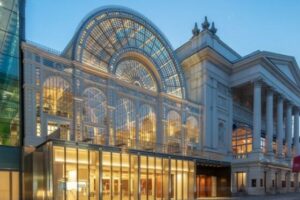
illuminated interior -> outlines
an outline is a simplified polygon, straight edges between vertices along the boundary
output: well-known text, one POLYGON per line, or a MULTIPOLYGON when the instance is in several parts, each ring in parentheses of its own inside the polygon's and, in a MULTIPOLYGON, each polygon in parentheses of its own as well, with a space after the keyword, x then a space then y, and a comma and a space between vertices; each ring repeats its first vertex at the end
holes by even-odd
POLYGON ((122 195, 122 200, 137 199, 146 200, 165 199, 192 199, 194 188, 194 162, 192 161, 147 155, 138 155, 129 153, 111 152, 69 147, 53 146, 53 195, 54 199, 66 200, 81 199, 79 200, 95 199, 99 199, 100 190, 102 190, 102 200, 120 200, 122 195))
POLYGON ((252 133, 250 128, 246 127, 239 127, 233 131, 232 138, 232 149, 234 154, 243 154, 250 153, 252 150, 252 133))

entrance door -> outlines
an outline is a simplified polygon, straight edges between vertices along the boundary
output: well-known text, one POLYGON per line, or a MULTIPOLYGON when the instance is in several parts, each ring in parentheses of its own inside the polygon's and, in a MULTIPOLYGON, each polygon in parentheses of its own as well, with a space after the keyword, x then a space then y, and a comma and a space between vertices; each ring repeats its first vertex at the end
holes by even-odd
POLYGON ((197 195, 197 197, 215 197, 216 195, 217 186, 216 181, 216 177, 204 175, 198 175, 196 179, 197 195))
POLYGON ((246 188, 246 173, 244 172, 237 172, 236 175, 237 191, 240 192, 244 192, 246 188))

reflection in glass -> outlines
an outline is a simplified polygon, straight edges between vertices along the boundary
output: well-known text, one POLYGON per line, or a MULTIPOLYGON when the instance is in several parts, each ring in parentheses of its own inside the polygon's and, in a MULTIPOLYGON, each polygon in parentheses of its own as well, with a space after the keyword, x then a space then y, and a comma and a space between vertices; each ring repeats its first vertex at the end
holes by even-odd
POLYGON ((130 168, 129 163, 129 154, 122 153, 121 158, 122 175, 121 180, 121 192, 122 200, 129 200, 130 192, 130 186, 131 188, 130 181, 130 168))
POLYGON ((144 105, 141 106, 139 110, 139 142, 142 148, 149 149, 153 149, 156 142, 156 115, 153 108, 149 105, 144 104, 144 105))
POLYGON ((136 142, 136 133, 135 135, 136 127, 136 121, 135 123, 136 114, 134 105, 132 101, 127 99, 123 98, 118 100, 116 104, 115 115, 116 138, 116 143, 118 146, 125 145, 129 147, 134 147, 136 142))
POLYGON ((112 178, 113 176, 112 190, 113 188, 113 200, 119 200, 121 196, 120 197, 121 191, 121 172, 120 153, 112 153, 112 158, 113 174, 112 178))

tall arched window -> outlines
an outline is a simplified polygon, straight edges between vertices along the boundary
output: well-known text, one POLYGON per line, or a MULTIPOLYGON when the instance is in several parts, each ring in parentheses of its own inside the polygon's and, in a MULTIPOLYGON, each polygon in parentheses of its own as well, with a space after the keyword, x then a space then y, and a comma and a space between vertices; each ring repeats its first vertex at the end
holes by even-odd
POLYGON ((192 116, 191 116, 187 118, 186 127, 186 139, 187 143, 194 144, 200 143, 199 142, 199 128, 198 123, 196 118, 192 116))
POLYGON ((102 91, 95 88, 88 88, 83 92, 84 104, 83 113, 85 125, 85 136, 94 140, 94 142, 102 144, 104 143, 106 134, 106 125, 107 127, 106 116, 107 112, 106 111, 106 97, 104 93, 102 91))
POLYGON ((142 147, 151 149, 152 148, 153 148, 156 142, 156 115, 152 107, 148 105, 144 104, 139 109, 139 142, 142 147))
POLYGON ((136 129, 136 124, 135 120, 136 114, 134 105, 131 100, 126 99, 122 98, 117 101, 115 108, 115 118, 116 138, 116 144, 119 145, 124 145, 131 146, 131 147, 135 145, 136 135, 135 133, 136 129))
POLYGON ((43 111, 50 114, 65 117, 71 118, 73 107, 72 109, 73 101, 72 90, 70 85, 67 81, 60 77, 56 76, 51 76, 53 77, 50 77, 44 82, 43 87, 43 111))
POLYGON ((174 112, 173 110, 169 112, 167 116, 166 133, 168 143, 169 147, 169 151, 174 152, 175 152, 179 151, 180 145, 182 141, 182 133, 181 129, 182 127, 181 122, 181 118, 179 114, 175 111, 174 112))

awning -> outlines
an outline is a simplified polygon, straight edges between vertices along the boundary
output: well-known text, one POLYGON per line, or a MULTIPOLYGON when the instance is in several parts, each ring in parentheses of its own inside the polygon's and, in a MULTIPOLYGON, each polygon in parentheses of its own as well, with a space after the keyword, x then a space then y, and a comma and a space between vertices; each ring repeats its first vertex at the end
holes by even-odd
POLYGON ((294 172, 300 172, 300 155, 295 157, 294 156, 293 162, 293 164, 292 167, 293 165, 292 170, 294 172))

